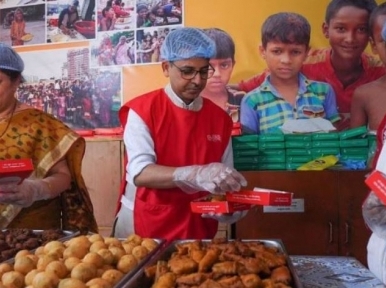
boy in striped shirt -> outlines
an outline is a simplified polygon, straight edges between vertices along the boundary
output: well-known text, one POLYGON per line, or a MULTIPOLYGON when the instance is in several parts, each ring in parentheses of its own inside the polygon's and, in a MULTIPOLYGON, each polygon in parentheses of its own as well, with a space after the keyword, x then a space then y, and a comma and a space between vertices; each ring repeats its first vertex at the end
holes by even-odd
POLYGON ((302 119, 322 117, 334 122, 340 119, 337 111, 335 94, 330 85, 326 83, 309 80, 300 72, 309 50, 309 45, 311 28, 307 20, 301 15, 294 13, 276 13, 267 18, 262 27, 262 46, 260 46, 260 53, 265 60, 270 72, 259 87, 246 94, 241 104, 241 122, 243 133, 258 134, 274 132, 288 119, 302 119))

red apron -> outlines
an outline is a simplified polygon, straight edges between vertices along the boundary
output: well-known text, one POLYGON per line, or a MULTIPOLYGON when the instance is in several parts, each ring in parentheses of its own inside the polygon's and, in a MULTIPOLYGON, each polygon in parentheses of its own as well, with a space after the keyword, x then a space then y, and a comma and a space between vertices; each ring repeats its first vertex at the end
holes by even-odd
MULTIPOLYGON (((199 111, 191 111, 175 106, 165 93, 162 88, 134 99, 125 104, 120 111, 121 124, 126 125, 127 116, 129 109, 133 109, 147 125, 154 142, 156 158, 156 164, 167 166, 176 167, 207 164, 213 162, 221 162, 221 159, 230 139, 232 124, 230 117, 220 108, 212 102, 204 98, 203 108, 199 111)), ((135 233, 142 237, 163 238, 168 240, 183 239, 193 239, 213 238, 217 232, 218 222, 212 219, 203 219, 200 214, 190 213, 190 201, 209 194, 206 191, 193 194, 186 194, 178 188, 168 189, 152 189, 144 187, 137 187, 134 209, 134 219, 135 233)))

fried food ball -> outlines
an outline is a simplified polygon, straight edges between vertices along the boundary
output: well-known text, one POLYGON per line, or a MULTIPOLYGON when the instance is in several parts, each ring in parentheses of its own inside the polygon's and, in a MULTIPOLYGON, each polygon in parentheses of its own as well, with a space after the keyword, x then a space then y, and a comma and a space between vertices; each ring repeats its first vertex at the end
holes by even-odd
POLYGON ((140 261, 146 257, 149 253, 149 250, 143 246, 135 246, 132 251, 132 255, 139 261, 140 261))
POLYGON ((73 245, 68 246, 63 252, 63 258, 65 259, 71 257, 75 257, 81 259, 89 252, 89 247, 86 245, 79 244, 79 246, 73 245))
POLYGON ((103 258, 104 262, 104 264, 108 265, 112 265, 114 262, 114 256, 112 252, 108 249, 101 249, 96 252, 103 258))
POLYGON ((139 246, 133 242, 123 242, 122 244, 123 248, 127 254, 132 254, 132 251, 134 247, 139 246))
POLYGON ((9 287, 21 288, 24 287, 24 276, 22 273, 15 271, 10 271, 4 273, 1 278, 1 282, 2 282, 4 286, 9 287))
POLYGON ((37 265, 39 258, 40 257, 34 254, 28 254, 30 255, 26 255, 26 257, 31 259, 35 264, 35 266, 37 265))
POLYGON ((11 264, 7 263, 1 263, 0 266, 0 279, 4 273, 11 271, 13 271, 13 268, 11 264))
POLYGON ((37 273, 33 279, 32 284, 33 287, 36 288, 53 288, 57 287, 58 283, 59 283, 59 279, 55 273, 50 272, 46 271, 42 271, 42 272, 37 273))
POLYGON ((92 288, 111 288, 114 286, 111 283, 104 279, 100 278, 94 278, 86 283, 86 286, 92 288))
POLYGON ((117 269, 123 273, 125 273, 125 274, 133 270, 138 264, 138 262, 134 255, 125 255, 121 257, 117 264, 117 269))
POLYGON ((113 286, 117 284, 122 278, 124 275, 123 273, 118 270, 114 269, 108 269, 110 270, 106 270, 102 275, 101 278, 106 280, 112 284, 113 286))
POLYGON ((57 275, 58 278, 61 279, 65 278, 69 272, 67 268, 63 262, 58 260, 59 261, 54 261, 48 264, 45 269, 46 272, 51 272, 57 275))
POLYGON ((88 237, 89 236, 84 235, 80 235, 82 236, 79 236, 72 238, 65 243, 67 247, 72 246, 85 247, 88 249, 89 249, 92 243, 90 241, 88 237))
POLYGON ((113 263, 114 265, 118 263, 119 259, 123 256, 127 254, 126 253, 124 249, 122 248, 117 247, 113 246, 111 248, 110 246, 108 250, 110 250, 113 255, 113 260, 114 258, 113 263))
POLYGON ((57 255, 51 254, 47 255, 42 255, 39 259, 37 263, 36 268, 41 271, 45 270, 46 266, 50 263, 59 259, 59 258, 55 256, 57 255))
POLYGON ((97 252, 101 249, 106 249, 108 248, 107 244, 103 241, 98 241, 100 240, 93 242, 89 249, 90 252, 97 252))
POLYGON ((74 268, 74 267, 80 263, 81 263, 81 260, 79 258, 75 257, 70 257, 66 259, 65 258, 64 264, 69 272, 70 271, 74 268))
POLYGON ((37 248, 36 249, 34 254, 38 256, 44 255, 45 254, 44 250, 44 246, 41 246, 37 248))
POLYGON ((28 285, 26 286, 32 285, 32 283, 34 278, 40 271, 36 269, 31 270, 28 274, 26 274, 24 279, 25 285, 28 285))
POLYGON ((108 247, 115 247, 113 246, 117 247, 122 248, 122 244, 120 240, 114 237, 106 237, 104 240, 104 241, 108 247))
POLYGON ((62 254, 65 248, 65 244, 59 241, 55 240, 56 241, 51 241, 44 245, 43 248, 44 253, 48 254, 53 252, 60 251, 61 251, 62 254))
POLYGON ((93 234, 88 236, 90 242, 93 243, 99 241, 104 241, 104 237, 102 235, 98 234, 93 234))
POLYGON ((128 236, 126 240, 128 241, 126 242, 132 242, 138 245, 140 245, 142 241, 142 238, 138 235, 136 234, 132 234, 128 236))
POLYGON ((31 254, 31 252, 29 250, 25 249, 18 251, 15 256, 14 258, 17 259, 17 258, 26 256, 31 254))
POLYGON ((158 247, 158 243, 153 239, 149 238, 144 238, 141 243, 141 246, 145 247, 149 252, 152 251, 158 247))
POLYGON ((74 278, 80 280, 85 283, 90 280, 96 277, 97 275, 97 269, 93 264, 87 263, 80 263, 74 267, 71 271, 71 278, 74 278))
POLYGON ((18 258, 15 258, 14 267, 14 271, 16 271, 21 273, 24 275, 25 275, 32 270, 36 268, 35 262, 30 258, 23 256, 24 257, 19 256, 18 258))
POLYGON ((60 280, 58 287, 59 288, 87 288, 86 284, 81 281, 82 280, 71 278, 68 278, 60 280))
POLYGON ((96 268, 99 268, 103 266, 104 264, 104 258, 99 254, 95 252, 89 252, 89 253, 85 255, 85 256, 82 260, 82 262, 87 263, 89 263, 95 265, 96 268))

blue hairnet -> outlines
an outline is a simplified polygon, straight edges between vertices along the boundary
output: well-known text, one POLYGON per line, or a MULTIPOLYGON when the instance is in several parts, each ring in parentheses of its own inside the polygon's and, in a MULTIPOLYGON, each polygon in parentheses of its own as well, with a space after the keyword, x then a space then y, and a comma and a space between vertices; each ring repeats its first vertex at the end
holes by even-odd
POLYGON ((0 69, 4 69, 9 70, 16 71, 21 73, 24 69, 24 63, 21 57, 14 51, 12 47, 4 43, 0 43, 0 69))
POLYGON ((161 47, 160 51, 161 59, 165 61, 175 61, 193 58, 211 58, 215 55, 216 49, 215 42, 204 33, 201 29, 188 27, 184 27, 182 28, 178 28, 170 32, 165 39, 161 47))

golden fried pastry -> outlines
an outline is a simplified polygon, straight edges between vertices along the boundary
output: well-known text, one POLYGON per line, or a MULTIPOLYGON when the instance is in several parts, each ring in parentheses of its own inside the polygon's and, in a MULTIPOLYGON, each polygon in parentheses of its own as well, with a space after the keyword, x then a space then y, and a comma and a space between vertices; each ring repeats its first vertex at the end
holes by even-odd
POLYGON ((230 277, 226 277, 219 279, 221 280, 216 281, 224 287, 241 288, 245 288, 245 287, 241 280, 238 276, 232 276, 230 277))
POLYGON ((206 250, 203 250, 193 249, 189 252, 189 256, 196 262, 199 263, 205 255, 206 254, 206 250))
POLYGON ((211 277, 211 275, 212 274, 196 272, 198 273, 195 273, 184 275, 177 277, 176 283, 180 285, 189 285, 189 287, 192 286, 197 286, 199 285, 211 277))
POLYGON ((167 272, 159 277, 157 281, 152 286, 152 288, 174 288, 176 284, 176 276, 175 274, 171 272, 167 272))
POLYGON ((239 267, 239 274, 252 274, 250 273, 259 274, 261 273, 265 275, 270 275, 270 270, 268 266, 265 262, 260 259, 252 258, 245 258, 247 259, 242 259, 238 262, 243 265, 239 267))
POLYGON ((248 274, 246 275, 240 275, 240 278, 245 287, 246 288, 260 288, 262 285, 262 281, 260 277, 258 275, 254 274, 248 274))
POLYGON ((274 284, 271 279, 266 279, 262 280, 262 288, 275 288, 274 284))
POLYGON ((209 279, 208 279, 199 286, 197 287, 200 288, 224 288, 224 286, 220 284, 213 280, 209 279))
POLYGON ((287 266, 281 266, 279 267, 274 269, 271 274, 271 280, 275 283, 282 283, 286 285, 289 285, 292 281, 291 273, 290 272, 287 266))
POLYGON ((212 267, 212 271, 218 275, 236 275, 238 271, 238 263, 233 261, 225 261, 227 262, 222 262, 214 264, 212 267))
POLYGON ((170 269, 170 271, 178 275, 187 274, 192 273, 197 271, 198 263, 193 260, 187 256, 183 255, 184 256, 177 256, 169 260, 168 265, 170 269))
POLYGON ((215 248, 210 248, 212 249, 208 249, 205 255, 201 260, 198 265, 198 271, 201 272, 206 272, 211 268, 214 263, 218 261, 219 256, 221 252, 220 250, 215 248))

